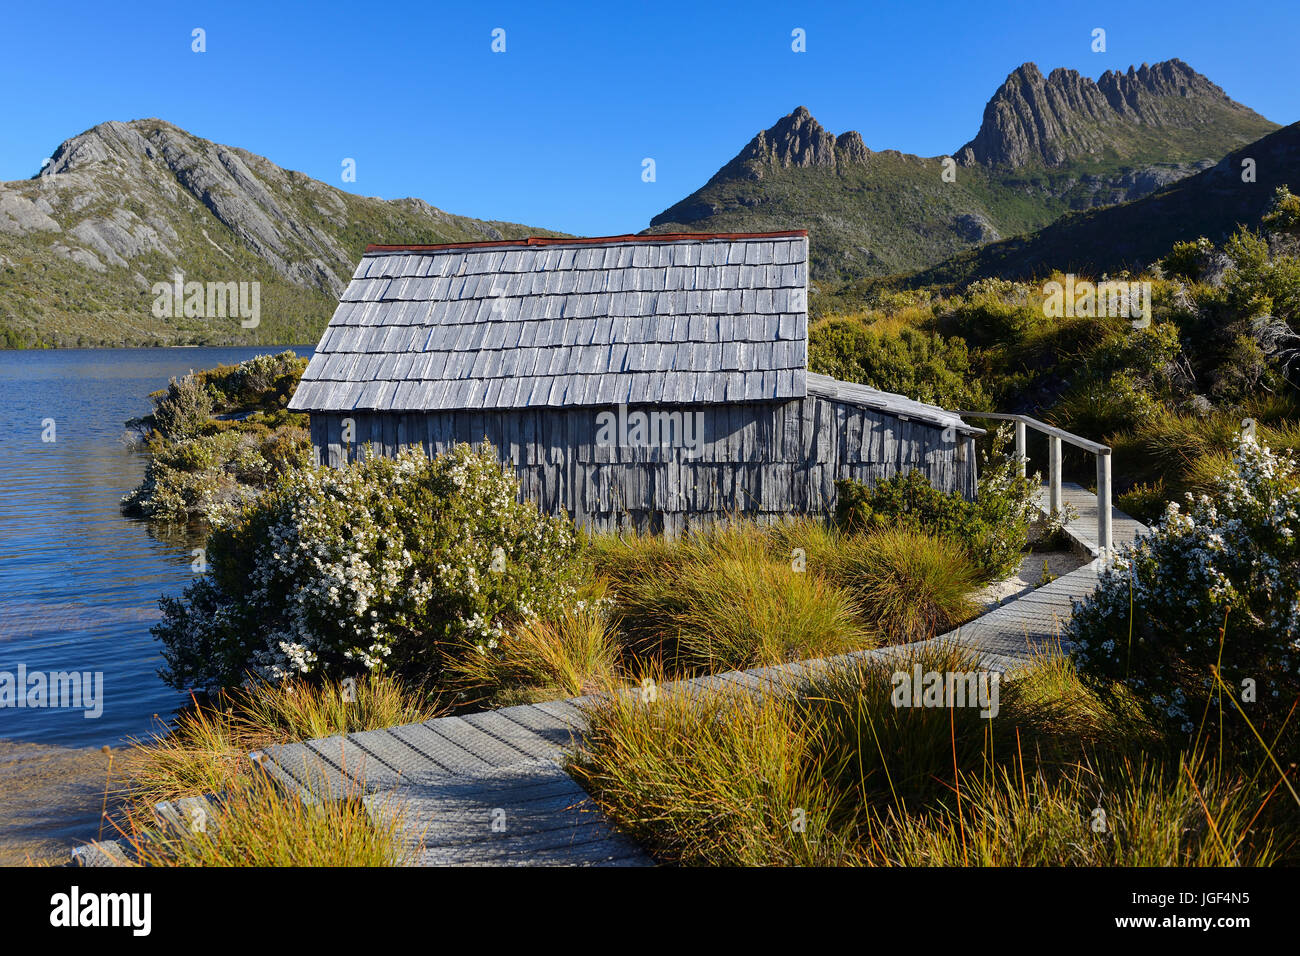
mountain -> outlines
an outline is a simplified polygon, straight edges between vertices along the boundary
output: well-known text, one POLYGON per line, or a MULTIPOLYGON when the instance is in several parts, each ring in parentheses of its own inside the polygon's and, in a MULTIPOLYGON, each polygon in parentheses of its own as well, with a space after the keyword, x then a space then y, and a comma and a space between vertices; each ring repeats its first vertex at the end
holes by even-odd
POLYGON ((1166 163, 1193 162, 1207 157, 1206 148, 1228 140, 1232 146, 1252 141, 1276 125, 1229 98, 1223 90, 1177 58, 1126 72, 1107 71, 1095 82, 1072 70, 1055 69, 1046 79, 1035 65, 1029 62, 1016 69, 987 103, 979 133, 955 154, 963 164, 1019 168, 1032 165, 1059 167, 1078 161, 1138 160, 1160 155, 1166 163))
POLYGON ((943 181, 944 156, 922 157, 888 149, 874 152, 857 132, 832 135, 802 106, 754 138, 701 188, 652 219, 648 232, 733 231, 809 228, 813 277, 831 279, 913 272, 985 243, 1041 228, 1065 213, 1134 199, 1213 165, 1229 150, 1259 138, 1278 126, 1229 98, 1225 92, 1178 59, 1121 72, 1106 72, 1097 82, 1061 68, 1044 77, 1032 62, 1015 69, 990 99, 976 137, 953 153, 955 181, 943 181))
POLYGON ((159 119, 103 123, 61 144, 33 179, 0 183, 0 345, 248 344, 316 341, 368 242, 425 243, 557 234, 511 223, 483 221, 449 214, 418 199, 382 200, 358 196, 281 167, 262 156, 202 139, 159 119), (153 284, 170 281, 179 269, 187 281, 260 283, 260 323, 246 330, 236 318, 155 317, 153 284))
POLYGON ((994 276, 1016 279, 1042 278, 1054 270, 1085 275, 1138 270, 1167 254, 1175 242, 1204 236, 1218 243, 1229 236, 1239 224, 1257 228, 1279 185, 1300 191, 1300 122, 1278 130, 1227 155, 1216 165, 1135 201, 1068 215, 1029 235, 996 242, 960 255, 909 278, 909 283, 918 285, 960 283, 979 277, 994 276), (1255 182, 1242 182, 1243 163, 1247 159, 1254 160, 1255 182))

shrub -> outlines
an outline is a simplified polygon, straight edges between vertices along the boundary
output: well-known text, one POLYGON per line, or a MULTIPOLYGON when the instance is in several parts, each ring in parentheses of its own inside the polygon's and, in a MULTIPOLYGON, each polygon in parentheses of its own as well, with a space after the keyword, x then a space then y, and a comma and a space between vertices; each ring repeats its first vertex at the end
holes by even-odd
POLYGON ((214 397, 210 388, 192 374, 179 379, 172 378, 166 391, 156 401, 152 419, 153 425, 160 434, 172 441, 179 441, 198 436, 209 423, 214 407, 214 397))
POLYGON ((937 334, 906 326, 894 332, 881 332, 853 318, 828 321, 815 326, 810 335, 809 352, 810 370, 845 381, 860 383, 944 407, 976 409, 985 407, 988 401, 977 379, 972 375, 966 345, 957 337, 946 339, 937 334))
POLYGON ((1037 494, 1041 478, 1018 475, 1014 456, 1005 453, 1007 434, 1005 430, 995 433, 993 447, 985 454, 976 499, 970 502, 958 492, 944 493, 933 487, 922 472, 914 470, 880 481, 872 488, 851 479, 837 481, 836 523, 845 531, 853 531, 901 527, 943 537, 963 547, 975 561, 983 581, 997 580, 1015 571, 1029 539, 1029 529, 1038 513, 1037 494))
POLYGON ((1271 232, 1300 232, 1300 198, 1292 193, 1286 185, 1276 187, 1269 210, 1262 218, 1262 224, 1271 232))
POLYGON ((1138 484, 1117 496, 1116 505, 1120 511, 1146 522, 1156 519, 1165 511, 1169 497, 1162 479, 1158 479, 1151 484, 1138 484))
POLYGON ((361 460, 341 469, 313 468, 287 473, 276 487, 232 514, 219 515, 206 552, 210 571, 187 588, 182 599, 162 598, 164 619, 153 631, 164 645, 165 679, 175 687, 237 684, 248 670, 270 681, 298 675, 332 678, 388 668, 419 679, 438 677, 447 660, 464 653, 492 653, 509 626, 557 608, 571 594, 577 536, 567 518, 541 515, 533 504, 517 500, 517 479, 503 468, 489 444, 476 449, 463 444, 431 461, 417 447, 383 459, 367 449, 361 460))
POLYGON ((1102 438, 1122 429, 1142 425, 1158 415, 1161 407, 1130 371, 1113 373, 1106 381, 1086 381, 1065 395, 1052 410, 1049 417, 1052 424, 1080 435, 1094 435, 1102 438))
POLYGON ((285 472, 307 466, 312 455, 306 416, 284 409, 307 361, 288 350, 278 355, 260 355, 234 366, 224 365, 172 381, 168 389, 151 394, 155 412, 126 424, 147 436, 146 447, 151 456, 143 483, 120 501, 125 514, 167 521, 188 521, 249 500, 285 472))
POLYGON ((1018 342, 1045 323, 1045 318, 1041 307, 1024 303, 1007 303, 991 294, 979 293, 957 302, 940 320, 944 330, 961 337, 968 346, 981 347, 999 344, 1006 345, 1018 342))
POLYGON ((1075 610, 1065 629, 1081 673, 1096 682, 1120 682, 1140 697, 1152 718, 1183 732, 1193 731, 1200 706, 1235 709, 1216 694, 1212 669, 1218 666, 1232 695, 1240 694, 1246 680, 1254 682, 1256 701, 1243 705, 1252 718, 1270 716, 1289 708, 1300 692, 1300 492, 1294 460, 1244 440, 1236 452, 1233 468, 1219 477, 1209 494, 1188 499, 1186 511, 1171 502, 1163 520, 1148 536, 1123 549, 1102 575, 1095 594, 1075 610))
POLYGON ((1160 264, 1165 274, 1192 281, 1199 280, 1214 251, 1214 246, 1207 238, 1201 237, 1194 241, 1177 241, 1160 264))
POLYGON ((242 407, 258 407, 271 408, 286 404, 307 364, 307 359, 301 358, 289 349, 276 355, 262 354, 240 363, 232 368, 222 367, 207 373, 207 379, 223 396, 225 403, 242 407))

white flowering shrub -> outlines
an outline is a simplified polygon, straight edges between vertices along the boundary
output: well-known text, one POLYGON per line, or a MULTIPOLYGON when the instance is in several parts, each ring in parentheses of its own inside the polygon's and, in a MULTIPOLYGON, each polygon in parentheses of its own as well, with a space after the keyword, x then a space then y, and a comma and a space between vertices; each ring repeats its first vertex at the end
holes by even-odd
POLYGON ((416 447, 387 459, 366 451, 361 460, 341 469, 318 467, 292 471, 261 497, 217 518, 207 549, 208 572, 191 584, 180 599, 162 598, 163 620, 153 631, 164 647, 164 680, 177 687, 233 686, 251 675, 274 681, 306 675, 332 679, 379 669, 435 681, 456 655, 493 652, 509 626, 555 610, 571 597, 579 552, 577 534, 568 518, 541 514, 533 503, 517 500, 517 479, 503 468, 491 446, 460 446, 432 460, 416 447))
MULTIPOLYGON (((1187 733, 1196 729, 1208 700, 1214 705, 1212 666, 1219 666, 1224 680, 1256 727, 1290 708, 1300 690, 1300 476, 1290 453, 1275 454, 1247 438, 1234 454, 1235 467, 1218 478, 1210 494, 1188 499, 1185 508, 1173 502, 1151 533, 1121 550, 1089 601, 1077 605, 1065 631, 1081 674, 1102 683, 1119 682, 1132 690, 1149 715, 1161 724, 1187 733)), ((1243 726, 1225 714, 1225 725, 1243 726)), ((1225 701, 1222 709, 1236 713, 1234 707, 1225 701)))

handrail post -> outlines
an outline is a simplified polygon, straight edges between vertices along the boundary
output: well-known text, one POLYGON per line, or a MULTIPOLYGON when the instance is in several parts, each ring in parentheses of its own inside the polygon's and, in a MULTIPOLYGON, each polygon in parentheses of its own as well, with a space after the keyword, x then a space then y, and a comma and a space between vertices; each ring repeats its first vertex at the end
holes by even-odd
POLYGON ((1053 517, 1062 513, 1062 442, 1060 438, 1055 436, 1049 436, 1049 512, 1053 517))
POLYGON ((1098 518, 1098 545, 1103 561, 1108 560, 1112 549, 1111 507, 1111 463, 1109 455, 1099 454, 1096 457, 1098 518))
POLYGON ((1015 423, 1015 451, 1017 462, 1018 475, 1023 478, 1026 474, 1027 455, 1026 440, 1026 423, 1017 419, 1015 423))

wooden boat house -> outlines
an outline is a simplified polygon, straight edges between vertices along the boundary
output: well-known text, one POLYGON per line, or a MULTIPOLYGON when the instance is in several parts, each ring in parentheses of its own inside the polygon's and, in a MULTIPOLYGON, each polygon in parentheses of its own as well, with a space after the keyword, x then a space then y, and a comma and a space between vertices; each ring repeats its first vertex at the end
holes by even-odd
POLYGON ((523 495, 592 527, 677 532, 689 525, 740 512, 762 518, 833 508, 838 477, 869 481, 920 468, 937 488, 973 495, 977 483, 973 438, 981 431, 941 408, 807 371, 808 235, 800 231, 764 234, 630 236, 369 247, 316 350, 289 407, 310 413, 313 448, 331 466, 352 459, 367 442, 383 455, 413 443, 436 455, 456 443, 489 440, 518 473, 523 495))

